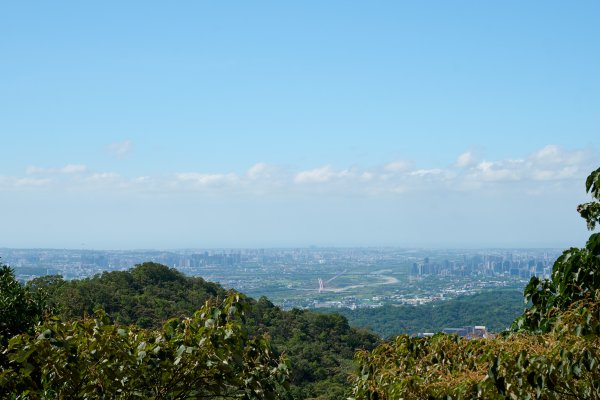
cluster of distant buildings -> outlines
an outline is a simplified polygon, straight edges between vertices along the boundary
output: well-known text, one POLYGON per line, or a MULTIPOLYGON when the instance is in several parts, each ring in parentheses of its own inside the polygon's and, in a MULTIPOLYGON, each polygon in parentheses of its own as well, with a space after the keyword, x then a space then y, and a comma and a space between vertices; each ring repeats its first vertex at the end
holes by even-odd
POLYGON ((556 257, 547 253, 542 256, 520 255, 508 254, 503 256, 497 255, 475 255, 470 257, 464 256, 462 260, 456 261, 444 260, 440 262, 431 261, 427 256, 420 262, 413 262, 411 269, 411 275, 416 276, 472 276, 476 275, 493 276, 508 276, 528 279, 532 276, 537 276, 543 278, 549 277, 556 257))

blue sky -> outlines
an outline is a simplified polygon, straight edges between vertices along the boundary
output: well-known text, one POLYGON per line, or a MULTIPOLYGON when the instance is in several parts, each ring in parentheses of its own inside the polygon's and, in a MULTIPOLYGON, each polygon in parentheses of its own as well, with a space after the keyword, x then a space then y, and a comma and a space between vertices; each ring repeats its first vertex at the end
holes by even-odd
POLYGON ((586 199, 582 181, 598 164, 600 128, 600 31, 598 2, 376 2, 327 2, 253 2, 225 3, 191 2, 14 3, 0 5, 0 142, 0 214, 3 224, 0 247, 145 248, 292 246, 365 246, 480 247, 581 245, 588 235, 573 208, 586 199))

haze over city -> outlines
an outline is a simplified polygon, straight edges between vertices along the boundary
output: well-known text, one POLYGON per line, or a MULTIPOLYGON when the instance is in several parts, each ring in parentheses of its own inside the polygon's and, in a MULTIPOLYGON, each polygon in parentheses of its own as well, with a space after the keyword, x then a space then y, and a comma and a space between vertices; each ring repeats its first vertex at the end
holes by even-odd
POLYGON ((0 6, 0 110, 0 219, 0 247, 93 249, 336 246, 459 247, 551 247, 582 246, 588 234, 574 207, 587 200, 583 180, 598 164, 600 129, 600 27, 597 22, 600 6, 597 2, 494 3, 440 2, 390 3, 329 2, 216 4, 185 2, 174 5, 135 2, 6 4, 0 6))

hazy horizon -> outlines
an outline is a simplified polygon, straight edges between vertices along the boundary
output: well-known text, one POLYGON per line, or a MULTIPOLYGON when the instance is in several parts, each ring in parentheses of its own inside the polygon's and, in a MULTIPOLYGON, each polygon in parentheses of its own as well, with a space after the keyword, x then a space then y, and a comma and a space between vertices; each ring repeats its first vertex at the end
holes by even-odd
POLYGON ((434 246, 428 247, 392 246, 325 246, 309 245, 307 246, 256 247, 217 247, 175 248, 91 248, 87 247, 71 248, 39 247, 0 247, 0 250, 37 251, 102 252, 174 252, 189 252, 212 251, 216 252, 247 251, 265 250, 269 251, 302 250, 375 250, 379 249, 384 250, 447 251, 487 251, 532 250, 561 250, 565 248, 561 246, 557 247, 438 247, 434 246))
POLYGON ((291 4, 116 3, 97 4, 4 4, 0 29, 0 91, 2 155, 0 159, 0 246, 13 248, 130 249, 348 247, 491 248, 561 248, 583 245, 589 234, 575 207, 589 200, 584 187, 585 177, 600 165, 600 26, 597 22, 600 4, 591 0, 569 5, 561 2, 484 4, 479 2, 383 3, 310 2, 291 4))

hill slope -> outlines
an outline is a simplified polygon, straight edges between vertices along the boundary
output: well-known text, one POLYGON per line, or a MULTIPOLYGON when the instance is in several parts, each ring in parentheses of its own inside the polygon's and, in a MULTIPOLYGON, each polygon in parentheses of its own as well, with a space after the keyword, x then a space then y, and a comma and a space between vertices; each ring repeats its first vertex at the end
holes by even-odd
MULTIPOLYGON (((158 328, 166 320, 173 317, 190 316, 203 305, 206 300, 213 298, 225 298, 227 293, 221 286, 196 277, 187 277, 176 270, 157 263, 144 263, 128 271, 108 272, 83 280, 65 281, 59 277, 41 277, 30 282, 30 286, 45 289, 48 293, 50 302, 65 321, 92 314, 96 309, 103 309, 113 321, 123 324, 135 324, 141 327, 158 328)), ((302 310, 283 311, 264 298, 257 300, 247 299, 246 328, 252 337, 267 333, 271 338, 271 343, 276 353, 283 354, 289 359, 291 367, 291 378, 290 399, 318 398, 323 399, 337 399, 346 397, 349 393, 348 376, 353 368, 353 355, 357 349, 373 349, 379 340, 377 336, 365 330, 351 328, 344 317, 332 314, 323 314, 302 310)))

